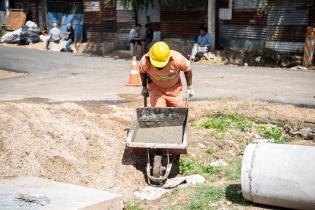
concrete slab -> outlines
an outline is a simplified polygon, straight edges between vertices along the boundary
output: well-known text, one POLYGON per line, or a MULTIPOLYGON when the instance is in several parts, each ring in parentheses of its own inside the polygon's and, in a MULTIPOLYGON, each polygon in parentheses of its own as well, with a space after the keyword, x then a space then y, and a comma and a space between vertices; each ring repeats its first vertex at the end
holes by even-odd
POLYGON ((12 179, 0 180, 0 210, 56 210, 64 209, 62 210, 119 210, 123 209, 123 199, 122 195, 107 192, 90 188, 83 187, 33 177, 20 177, 12 179))

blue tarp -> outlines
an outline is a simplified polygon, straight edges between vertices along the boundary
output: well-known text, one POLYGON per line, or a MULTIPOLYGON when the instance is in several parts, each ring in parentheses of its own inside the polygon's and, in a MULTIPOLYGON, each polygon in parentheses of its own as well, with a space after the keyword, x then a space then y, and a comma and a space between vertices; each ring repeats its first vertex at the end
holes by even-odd
POLYGON ((67 14, 56 12, 48 12, 48 32, 51 28, 53 23, 58 23, 58 24, 61 28, 61 30, 64 34, 67 30, 66 27, 68 23, 71 23, 74 29, 75 35, 75 39, 78 41, 80 41, 83 35, 83 25, 84 23, 83 14, 67 14))

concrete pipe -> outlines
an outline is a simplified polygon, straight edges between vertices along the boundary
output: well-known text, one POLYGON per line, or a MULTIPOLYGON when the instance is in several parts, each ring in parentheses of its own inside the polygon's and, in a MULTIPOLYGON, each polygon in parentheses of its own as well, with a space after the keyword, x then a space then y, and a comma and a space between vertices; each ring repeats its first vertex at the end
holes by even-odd
POLYGON ((251 144, 246 147, 242 163, 241 178, 242 193, 245 199, 252 201, 256 203, 296 209, 315 209, 315 147, 308 146, 294 145, 268 144, 251 144))

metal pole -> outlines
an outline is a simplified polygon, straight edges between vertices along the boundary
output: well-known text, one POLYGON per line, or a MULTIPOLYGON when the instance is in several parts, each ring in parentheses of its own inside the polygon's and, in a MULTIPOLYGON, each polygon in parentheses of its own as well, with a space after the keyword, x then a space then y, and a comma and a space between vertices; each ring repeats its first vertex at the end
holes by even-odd
POLYGON ((215 30, 216 10, 216 5, 215 0, 208 0, 208 32, 211 37, 211 42, 212 40, 211 46, 211 50, 214 50, 215 48, 215 30))

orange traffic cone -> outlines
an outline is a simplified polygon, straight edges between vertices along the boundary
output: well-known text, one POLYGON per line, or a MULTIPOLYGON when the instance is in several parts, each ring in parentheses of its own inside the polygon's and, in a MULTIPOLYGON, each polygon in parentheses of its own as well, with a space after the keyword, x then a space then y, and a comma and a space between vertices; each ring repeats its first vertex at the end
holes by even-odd
POLYGON ((136 56, 133 56, 132 59, 131 71, 130 74, 127 86, 140 86, 141 84, 140 78, 139 65, 138 67, 136 56))

